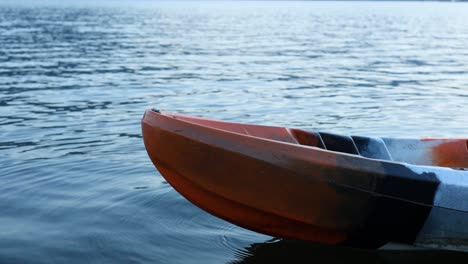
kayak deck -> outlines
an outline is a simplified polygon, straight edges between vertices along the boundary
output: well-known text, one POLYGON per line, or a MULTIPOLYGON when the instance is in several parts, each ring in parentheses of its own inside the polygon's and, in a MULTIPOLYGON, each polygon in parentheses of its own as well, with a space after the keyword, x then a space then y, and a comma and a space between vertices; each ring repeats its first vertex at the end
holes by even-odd
POLYGON ((403 138, 370 137, 356 136, 349 136, 320 132, 312 132, 296 129, 227 122, 217 120, 213 120, 174 113, 168 114, 174 118, 189 122, 235 133, 272 140, 321 148, 327 150, 363 156, 369 158, 403 162, 418 165, 422 165, 451 167, 457 169, 464 169, 468 168, 468 139, 421 138, 423 139, 403 138))

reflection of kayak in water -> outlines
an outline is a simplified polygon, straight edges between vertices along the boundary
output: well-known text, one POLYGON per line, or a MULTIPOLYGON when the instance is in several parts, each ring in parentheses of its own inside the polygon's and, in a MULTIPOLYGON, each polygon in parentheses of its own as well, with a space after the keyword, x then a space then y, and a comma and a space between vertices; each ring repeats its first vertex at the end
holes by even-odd
POLYGON ((413 246, 397 245, 388 245, 378 250, 372 249, 360 249, 347 247, 326 245, 293 240, 275 240, 262 243, 255 243, 243 248, 237 249, 235 255, 237 259, 229 264, 270 263, 323 263, 332 264, 353 263, 366 264, 370 263, 374 264, 378 263, 393 264, 411 264, 420 263, 429 264, 452 263, 468 263, 468 253, 442 250, 426 249, 417 248, 413 246))
POLYGON ((464 250, 468 250, 468 170, 468 139, 403 139, 337 135, 328 133, 308 132, 297 129, 225 122, 171 113, 147 110, 142 121, 143 137, 148 154, 159 171, 173 187, 191 202, 214 215, 251 230, 279 237, 319 242, 329 244, 343 244, 360 247, 378 247, 390 242, 464 250))

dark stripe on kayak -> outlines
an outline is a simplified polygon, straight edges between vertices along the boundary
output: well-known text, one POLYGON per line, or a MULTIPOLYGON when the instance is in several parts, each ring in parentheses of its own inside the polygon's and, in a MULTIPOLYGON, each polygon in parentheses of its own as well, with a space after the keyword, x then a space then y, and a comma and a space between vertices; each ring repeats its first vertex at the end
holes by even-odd
POLYGON ((352 154, 359 155, 359 152, 352 138, 348 136, 345 136, 321 132, 319 133, 322 139, 327 150, 335 151, 340 152, 352 154))
MULTIPOLYGON (((334 183, 343 187, 336 187, 338 192, 347 190, 341 190, 345 186, 370 192, 368 198, 372 209, 368 212, 362 212, 368 216, 363 220, 363 225, 350 234, 351 239, 347 243, 355 246, 368 247, 374 247, 382 245, 390 241, 405 243, 413 243, 417 235, 422 228, 433 204, 435 194, 440 183, 434 173, 416 173, 403 164, 382 161, 380 166, 381 172, 377 174, 366 172, 358 173, 346 169, 328 176, 333 179, 334 183)), ((348 167, 352 161, 353 167, 367 167, 370 161, 353 159, 349 157, 343 156, 337 159, 337 167, 348 167)))
POLYGON ((392 160, 392 159, 388 150, 383 140, 379 138, 374 138, 358 136, 352 136, 352 138, 359 151, 360 155, 370 158, 388 160, 392 160))
POLYGON ((362 247, 373 248, 379 247, 389 242, 393 242, 413 244, 414 243, 430 212, 431 207, 382 196, 369 196, 369 202, 373 204, 372 209, 368 214, 362 226, 354 231, 350 235, 350 239, 343 244, 362 247))
POLYGON ((428 172, 416 173, 404 164, 385 161, 381 161, 376 164, 375 161, 364 159, 357 159, 350 156, 341 155, 336 157, 336 168, 327 174, 329 178, 338 184, 351 187, 381 195, 389 196, 391 197, 429 205, 433 205, 434 197, 440 183, 434 172, 428 172), (343 169, 345 168, 355 168, 353 169, 343 169))
POLYGON ((376 187, 375 192, 381 194, 387 195, 389 196, 429 205, 433 205, 434 197, 440 182, 433 172, 416 173, 404 165, 403 164, 382 162, 382 166, 385 172, 386 177, 380 177, 376 178, 376 187))

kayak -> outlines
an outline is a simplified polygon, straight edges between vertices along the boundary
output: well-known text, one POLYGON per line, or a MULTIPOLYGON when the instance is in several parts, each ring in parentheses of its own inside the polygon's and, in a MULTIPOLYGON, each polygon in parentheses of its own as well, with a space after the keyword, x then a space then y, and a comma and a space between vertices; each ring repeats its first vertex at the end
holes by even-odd
POLYGON ((468 139, 454 138, 402 138, 351 136, 320 132, 311 132, 300 129, 229 122, 154 110, 146 110, 142 120, 142 134, 147 153, 157 169, 172 187, 188 200, 209 213, 246 229, 280 238, 310 241, 321 243, 366 248, 378 248, 388 243, 394 243, 464 251, 468 251, 468 139))

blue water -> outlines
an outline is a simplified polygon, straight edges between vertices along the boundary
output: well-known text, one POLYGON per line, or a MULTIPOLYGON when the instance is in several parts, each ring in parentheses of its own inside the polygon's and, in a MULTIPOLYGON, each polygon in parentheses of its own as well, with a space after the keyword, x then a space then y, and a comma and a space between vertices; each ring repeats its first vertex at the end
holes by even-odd
POLYGON ((437 263, 461 256, 448 252, 364 251, 279 240, 243 229, 209 215, 188 202, 169 186, 149 161, 141 138, 140 121, 145 109, 155 107, 160 109, 232 121, 287 126, 338 133, 389 136, 468 136, 468 4, 429 2, 139 2, 127 1, 82 1, 0 2, 0 263, 263 263, 267 262, 290 263, 302 258, 317 263, 350 263, 354 261, 374 263, 413 263, 417 260, 437 263))

